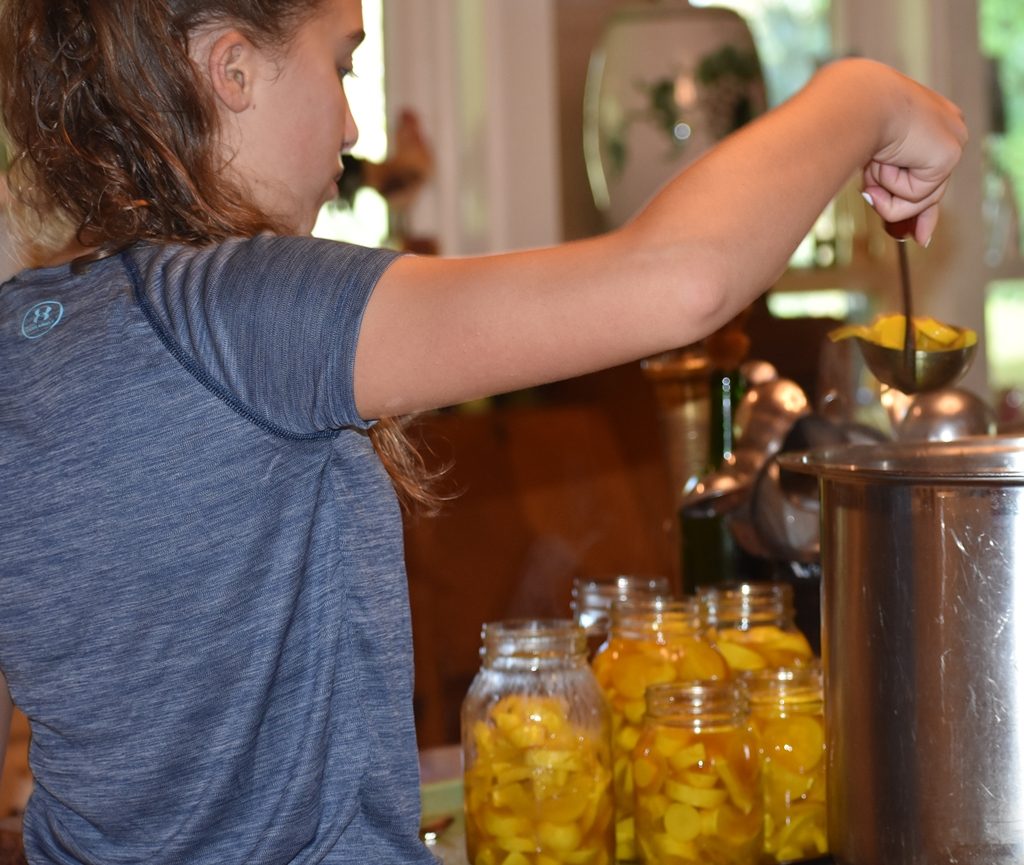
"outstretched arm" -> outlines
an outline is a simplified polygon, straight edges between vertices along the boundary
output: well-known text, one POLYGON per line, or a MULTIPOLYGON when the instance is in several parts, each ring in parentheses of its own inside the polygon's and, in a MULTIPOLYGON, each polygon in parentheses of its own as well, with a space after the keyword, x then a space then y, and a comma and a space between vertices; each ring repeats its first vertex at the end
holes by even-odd
POLYGON ((722 142, 672 180, 630 224, 596 238, 534 251, 459 259, 406 257, 396 262, 382 278, 366 311, 356 361, 356 399, 364 417, 401 414, 578 375, 693 342, 711 333, 771 286, 784 269, 791 254, 825 206, 855 172, 864 171, 866 186, 882 218, 891 221, 917 216, 917 241, 926 242, 935 226, 937 206, 967 137, 960 113, 950 102, 885 66, 868 60, 843 60, 826 67, 794 98, 722 142))

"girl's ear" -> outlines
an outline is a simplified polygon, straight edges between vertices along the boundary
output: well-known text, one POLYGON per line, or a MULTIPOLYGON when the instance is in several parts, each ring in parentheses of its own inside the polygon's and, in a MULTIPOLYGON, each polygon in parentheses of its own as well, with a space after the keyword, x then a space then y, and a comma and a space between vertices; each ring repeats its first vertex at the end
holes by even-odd
POLYGON ((261 56, 251 41, 238 31, 232 29, 222 32, 213 42, 207 60, 209 76, 216 96, 228 110, 237 113, 247 110, 252 103, 253 91, 261 56))

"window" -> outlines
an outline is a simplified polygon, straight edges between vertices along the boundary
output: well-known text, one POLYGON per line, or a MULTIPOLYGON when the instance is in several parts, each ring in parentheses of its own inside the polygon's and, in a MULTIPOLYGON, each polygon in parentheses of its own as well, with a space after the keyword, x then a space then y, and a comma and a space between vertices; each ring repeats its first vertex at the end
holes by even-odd
POLYGON ((832 40, 830 20, 831 0, 690 0, 693 6, 717 6, 730 8, 744 17, 754 36, 763 68, 770 105, 777 105, 796 92, 811 76, 816 68, 832 57, 832 40))
MULTIPOLYGON (((383 24, 382 0, 363 0, 363 12, 367 37, 355 54, 355 75, 346 81, 345 88, 361 134, 352 155, 375 162, 383 161, 388 151, 384 77, 383 24)), ((372 189, 363 188, 358 191, 352 209, 333 201, 323 208, 313 232, 315 236, 374 246, 385 245, 390 234, 388 207, 382 196, 372 189)))
POLYGON ((991 60, 991 132, 983 143, 986 170, 984 195, 985 263, 998 278, 988 284, 985 296, 985 335, 989 380, 1002 422, 1019 424, 1024 418, 1024 350, 1021 346, 1020 334, 1024 328, 1024 270, 1020 254, 1024 246, 1024 227, 1019 215, 1024 212, 1024 21, 1020 14, 1020 0, 979 0, 979 31, 982 53, 991 60))
POLYGON ((996 267, 1008 251, 1019 252, 1024 238, 1024 226, 1018 216, 1024 209, 1024 18, 1021 14, 1020 0, 979 0, 979 29, 982 53, 992 61, 991 94, 992 103, 991 132, 984 143, 988 176, 986 182, 986 221, 989 232, 986 262, 996 267))
MULTIPOLYGON (((820 66, 833 56, 831 20, 831 0, 690 0, 693 6, 718 6, 731 8, 745 19, 755 39, 764 74, 769 106, 778 105, 799 90, 820 66)), ((829 267, 841 263, 838 245, 844 213, 834 202, 824 210, 816 224, 792 257, 791 266, 796 268, 829 267)), ((814 292, 793 294, 785 298, 769 298, 773 314, 787 317, 820 316, 826 308, 834 315, 841 309, 850 315, 850 305, 859 306, 859 299, 841 299, 842 292, 827 291, 823 293, 814 292)))

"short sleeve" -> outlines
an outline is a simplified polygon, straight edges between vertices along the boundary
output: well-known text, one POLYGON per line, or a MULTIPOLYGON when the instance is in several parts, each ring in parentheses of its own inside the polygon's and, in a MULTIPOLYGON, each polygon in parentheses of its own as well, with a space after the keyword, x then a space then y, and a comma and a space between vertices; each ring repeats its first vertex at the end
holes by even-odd
POLYGON ((138 248, 126 256, 142 306, 170 350, 199 381, 242 413, 274 430, 299 435, 370 425, 356 410, 354 395, 354 360, 362 317, 374 286, 398 253, 314 238, 260 236, 199 249, 179 246, 138 248))

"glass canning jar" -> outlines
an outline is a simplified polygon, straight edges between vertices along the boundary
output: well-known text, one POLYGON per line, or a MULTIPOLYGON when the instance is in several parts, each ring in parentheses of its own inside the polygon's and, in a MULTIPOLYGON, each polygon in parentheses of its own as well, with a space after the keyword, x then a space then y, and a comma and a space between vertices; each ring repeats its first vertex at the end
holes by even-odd
POLYGON ((779 582, 750 582, 703 588, 698 593, 706 625, 716 646, 734 671, 750 671, 762 669, 801 666, 815 661, 813 651, 806 637, 796 626, 792 586, 779 582))
POLYGON ((481 666, 463 702, 461 714, 467 854, 471 865, 570 865, 575 862, 609 865, 613 860, 613 801, 608 710, 587 660, 585 632, 569 620, 511 620, 486 624, 482 632, 481 666))
POLYGON ((575 622, 583 628, 587 635, 590 657, 594 655, 605 642, 609 633, 612 603, 624 602, 637 597, 667 597, 671 595, 671 586, 668 577, 657 576, 621 574, 615 576, 593 579, 578 577, 573 581, 571 596, 571 609, 575 622))
POLYGON ((778 862, 816 858, 828 853, 826 805, 826 741, 824 727, 824 700, 821 667, 817 664, 800 668, 764 670, 744 675, 743 681, 747 689, 751 710, 751 724, 758 734, 761 748, 765 815, 765 853, 767 861, 778 862))
POLYGON ((708 640, 703 630, 700 608, 695 599, 637 598, 630 601, 613 603, 609 639, 593 659, 592 666, 611 710, 613 764, 614 768, 616 856, 622 862, 636 859, 632 768, 631 756, 638 739, 646 710, 645 691, 651 685, 727 678, 730 674, 727 663, 708 640))
POLYGON ((760 758, 757 737, 749 723, 749 707, 744 688, 735 681, 710 682, 655 686, 647 690, 647 715, 633 756, 637 841, 642 861, 650 865, 757 865, 762 854, 764 824, 760 758))

